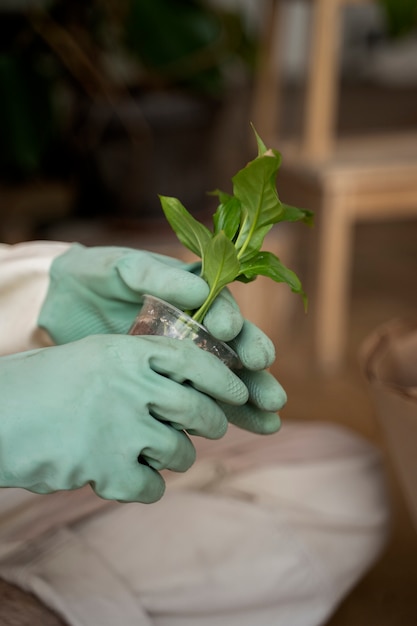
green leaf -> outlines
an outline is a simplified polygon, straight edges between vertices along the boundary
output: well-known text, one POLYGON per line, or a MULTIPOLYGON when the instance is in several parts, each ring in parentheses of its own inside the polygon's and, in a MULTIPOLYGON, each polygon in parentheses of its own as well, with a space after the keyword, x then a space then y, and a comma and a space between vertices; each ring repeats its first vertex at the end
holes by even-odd
POLYGON ((166 218, 181 243, 199 257, 202 258, 204 250, 212 238, 212 234, 208 228, 198 221, 189 213, 178 199, 165 196, 159 196, 162 208, 166 218))
POLYGON ((263 156, 267 150, 267 148, 265 144, 257 132, 253 124, 251 122, 251 126, 253 131, 254 132, 258 148, 258 156, 263 156))
POLYGON ((203 259, 202 275, 209 285, 211 290, 214 289, 217 293, 225 286, 235 280, 240 270, 240 265, 237 257, 237 253, 234 245, 227 237, 223 231, 219 231, 207 244, 204 250, 203 259))
POLYGON ((233 177, 233 183, 234 195, 240 200, 242 208, 242 225, 236 243, 241 257, 250 244, 256 230, 262 227, 276 223, 281 220, 283 209, 276 190, 276 178, 281 159, 279 153, 269 150, 264 155, 253 160, 233 177))
POLYGON ((228 239, 233 240, 235 237, 240 225, 241 217, 241 204, 239 200, 233 196, 222 194, 222 199, 221 203, 218 207, 216 212, 213 216, 214 231, 216 234, 222 230, 223 230, 228 239))
POLYGON ((213 217, 213 232, 192 217, 177 198, 160 196, 162 207, 166 217, 181 242, 202 259, 201 277, 209 284, 209 295, 203 304, 193 315, 195 320, 202 322, 210 306, 223 288, 234 281, 249 282, 261 274, 277 282, 286 283, 293 292, 301 295, 306 308, 307 299, 299 279, 295 273, 284 265, 273 253, 261 250, 265 237, 274 224, 285 221, 290 222, 302 221, 311 225, 314 217, 311 211, 304 210, 282 203, 278 196, 276 185, 277 174, 281 163, 281 154, 275 150, 268 149, 253 127, 258 145, 258 156, 250 162, 233 177, 233 195, 217 190, 210 193, 219 198, 219 205, 213 217))
POLYGON ((309 226, 313 226, 314 222, 314 213, 311 211, 302 209, 283 203, 282 202, 283 212, 282 217, 280 221, 294 222, 299 221, 303 222, 309 226))
POLYGON ((219 189, 216 189, 208 193, 208 195, 213 196, 215 196, 219 198, 220 203, 226 203, 229 199, 233 197, 233 196, 226 192, 224 192, 219 189))
POLYGON ((240 272, 245 278, 250 280, 259 275, 262 275, 270 278, 276 282, 285 283, 290 287, 293 292, 302 295, 305 307, 307 303, 306 295, 303 290, 301 282, 295 273, 284 265, 277 256, 270 252, 261 251, 249 261, 245 263, 241 263, 240 272))
POLYGON ((257 228, 249 241, 247 246, 243 252, 240 257, 240 262, 243 263, 248 261, 261 250, 264 240, 267 234, 273 226, 273 224, 270 224, 257 228))
POLYGON ((209 296, 198 310, 193 314, 193 318, 198 322, 202 322, 208 310, 216 298, 224 287, 235 280, 240 271, 240 267, 235 246, 227 237, 223 231, 219 231, 208 243, 204 251, 203 256, 202 276, 206 281, 210 288, 209 296))

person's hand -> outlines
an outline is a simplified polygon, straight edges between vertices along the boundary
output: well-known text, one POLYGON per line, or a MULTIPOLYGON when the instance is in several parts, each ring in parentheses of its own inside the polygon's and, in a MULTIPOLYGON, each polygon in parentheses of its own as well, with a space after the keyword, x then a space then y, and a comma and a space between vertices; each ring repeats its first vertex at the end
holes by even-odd
MULTIPOLYGON (((149 252, 120 247, 86 247, 76 243, 66 252, 55 259, 50 270, 50 285, 38 321, 58 345, 97 333, 127 333, 143 302, 143 295, 147 293, 159 297, 184 310, 198 308, 208 295, 208 284, 193 272, 196 268, 195 264, 186 264, 176 259, 149 252)), ((224 407, 230 421, 241 427, 254 432, 267 434, 277 431, 281 425, 277 413, 286 403, 286 394, 276 379, 267 371, 275 359, 275 350, 272 342, 259 328, 244 319, 236 302, 228 290, 224 289, 204 318, 204 324, 214 336, 232 344, 238 353, 244 367, 239 374, 247 385, 250 395, 248 405, 235 411, 232 407, 224 407)))
POLYGON ((228 290, 224 289, 207 314, 204 321, 205 326, 214 336, 227 342, 234 348, 238 355, 243 367, 236 372, 248 389, 249 395, 249 401, 243 406, 235 407, 220 403, 229 421, 239 427, 260 434, 270 434, 279 430, 281 423, 278 411, 283 408, 287 400, 286 392, 281 385, 267 369, 272 365, 275 359, 275 350, 274 345, 267 335, 256 326, 247 320, 243 319, 239 311, 238 305, 228 290), (231 310, 235 311, 233 325, 228 323, 231 314, 231 310))
MULTIPOLYGON (((149 252, 120 247, 87 247, 74 243, 65 253, 57 257, 51 265, 49 287, 38 320, 38 325, 46 330, 56 344, 64 344, 93 334, 114 333, 126 334, 143 304, 143 295, 148 294, 161 298, 183 310, 196 309, 203 303, 209 292, 207 283, 191 271, 195 265, 185 263, 173 258, 149 252)), ((241 317, 232 312, 229 327, 234 325, 236 330, 232 329, 233 337, 241 325, 241 317)))
POLYGON ((0 487, 20 487, 38 493, 75 489, 89 483, 97 494, 103 498, 127 501, 154 502, 163 495, 164 483, 159 471, 165 469, 181 472, 185 471, 194 463, 195 451, 187 433, 213 439, 220 438, 227 430, 227 419, 218 402, 224 402, 228 406, 245 404, 248 396, 246 385, 216 357, 202 350, 188 340, 181 341, 160 337, 143 337, 107 334, 94 336, 62 346, 55 346, 0 358, 0 487))

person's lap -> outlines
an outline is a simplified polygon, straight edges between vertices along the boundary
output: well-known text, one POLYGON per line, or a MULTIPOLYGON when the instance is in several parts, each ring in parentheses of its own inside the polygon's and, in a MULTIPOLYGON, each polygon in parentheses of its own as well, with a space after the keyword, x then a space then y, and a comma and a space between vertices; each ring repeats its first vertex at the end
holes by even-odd
MULTIPOLYGON (((106 598, 126 626, 131 623, 158 626, 214 626, 218 624, 291 624, 295 626, 320 624, 376 558, 384 542, 387 525, 387 511, 382 470, 378 452, 365 441, 348 431, 327 424, 289 423, 276 435, 265 438, 232 428, 224 439, 216 442, 195 438, 198 455, 196 465, 184 475, 167 474, 167 495, 154 505, 121 505, 101 512, 57 532, 56 540, 38 540, 36 562, 30 567, 25 563, 25 584, 51 606, 71 615, 71 603, 81 603, 81 609, 92 621, 106 598), (95 581, 83 586, 78 580, 86 571, 95 581), (63 567, 66 576, 58 576, 63 567)), ((19 583, 19 568, 12 568, 10 559, 0 567, 0 571, 19 583)), ((17 561, 24 563, 26 557, 21 553, 17 561)), ((112 613, 104 611, 104 619, 112 613)))

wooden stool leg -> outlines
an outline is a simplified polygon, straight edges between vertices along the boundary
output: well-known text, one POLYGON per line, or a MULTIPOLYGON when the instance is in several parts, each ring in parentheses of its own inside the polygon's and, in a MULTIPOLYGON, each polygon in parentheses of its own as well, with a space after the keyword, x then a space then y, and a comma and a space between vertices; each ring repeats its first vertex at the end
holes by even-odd
POLYGON ((277 48, 284 49, 280 40, 284 37, 285 15, 287 8, 287 3, 282 0, 269 0, 263 3, 263 14, 261 35, 259 41, 259 51, 258 66, 255 75, 252 106, 252 120, 257 131, 267 144, 273 137, 274 141, 280 133, 281 110, 282 106, 282 65, 277 48))
POLYGON ((333 147, 337 106, 338 88, 341 18, 341 0, 315 0, 312 4, 312 34, 309 55, 309 69, 307 75, 307 88, 304 121, 303 153, 307 158, 315 159, 327 156, 331 151, 333 147))
POLYGON ((352 261, 351 256, 353 225, 349 215, 348 197, 340 192, 334 195, 330 193, 325 195, 319 216, 318 231, 318 246, 316 264, 316 290, 314 296, 314 336, 316 357, 319 367, 324 371, 330 373, 342 365, 346 342, 349 299, 349 289, 351 266, 352 261))

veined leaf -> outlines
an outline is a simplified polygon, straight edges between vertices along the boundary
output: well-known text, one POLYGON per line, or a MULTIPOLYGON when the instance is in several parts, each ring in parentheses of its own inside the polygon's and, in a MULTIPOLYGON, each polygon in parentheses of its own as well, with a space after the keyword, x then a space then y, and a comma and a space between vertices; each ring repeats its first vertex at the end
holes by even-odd
POLYGON ((241 263, 240 270, 241 274, 247 279, 252 279, 259 275, 267 276, 276 282, 287 283, 293 292, 302 295, 305 307, 307 303, 306 295, 303 290, 301 282, 295 273, 284 265, 277 256, 270 252, 263 251, 255 255, 246 263, 241 263))
POLYGON ((273 224, 270 224, 263 226, 256 229, 243 253, 242 254, 239 259, 242 264, 248 261, 261 250, 264 240, 267 234, 273 226, 273 224))
POLYGON ((206 226, 199 222, 189 213, 178 199, 165 196, 159 196, 163 211, 167 220, 176 234, 181 243, 199 257, 202 258, 204 250, 212 238, 212 234, 206 226))
POLYGON ((213 214, 214 233, 217 233, 223 230, 228 239, 233 240, 235 237, 240 225, 241 215, 241 202, 235 197, 230 195, 226 197, 226 194, 222 194, 223 198, 214 215, 213 214))
POLYGON ((209 241, 204 250, 203 259, 202 275, 209 285, 210 289, 215 289, 217 293, 225 286, 235 280, 240 270, 240 265, 237 256, 237 252, 235 247, 232 242, 228 239, 224 232, 222 230, 209 241))
POLYGON ((236 242, 236 246, 240 252, 240 257, 250 244, 252 238, 257 229, 267 225, 277 223, 281 218, 283 211, 282 205, 279 200, 276 188, 276 178, 280 163, 280 156, 278 152, 267 151, 264 155, 253 160, 233 177, 234 195, 240 200, 242 207, 242 225, 236 242))
POLYGON ((301 221, 311 227, 314 223, 314 215, 312 211, 302 209, 283 203, 282 202, 283 212, 280 221, 284 221, 291 222, 301 221))
POLYGON ((301 295, 306 309, 307 299, 300 281, 295 273, 284 265, 273 253, 262 250, 265 237, 274 224, 285 221, 290 222, 302 221, 310 225, 313 221, 312 211, 303 210, 283 203, 279 199, 276 186, 278 172, 281 162, 281 154, 275 150, 268 149, 253 127, 258 147, 258 156, 232 178, 233 186, 233 195, 217 190, 210 193, 219 198, 219 205, 213 217, 213 232, 193 218, 177 198, 160 196, 162 207, 166 217, 181 243, 202 259, 201 275, 208 284, 210 289, 208 297, 199 309, 193 313, 193 319, 202 322, 210 306, 223 288, 234 281, 250 282, 260 275, 266 276, 279 283, 287 283, 293 292, 301 295))

